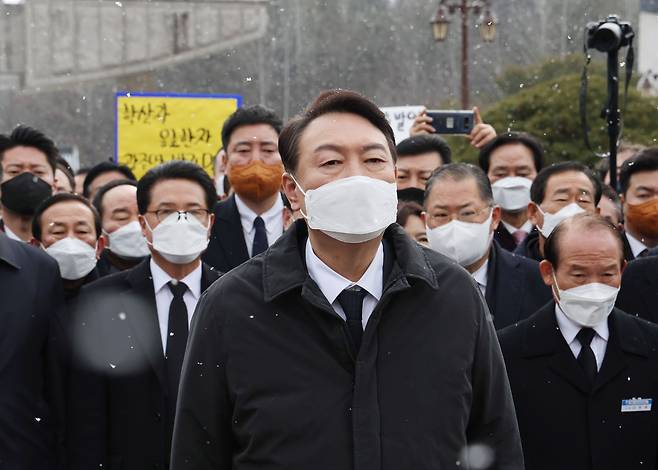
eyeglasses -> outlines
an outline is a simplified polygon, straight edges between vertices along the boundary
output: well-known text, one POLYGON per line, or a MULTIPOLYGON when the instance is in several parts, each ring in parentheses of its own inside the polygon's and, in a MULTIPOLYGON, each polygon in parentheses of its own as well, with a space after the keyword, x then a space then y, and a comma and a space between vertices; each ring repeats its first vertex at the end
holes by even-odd
POLYGON ((190 215, 202 223, 206 222, 210 213, 210 211, 206 209, 195 209, 187 211, 179 211, 171 209, 159 209, 154 211, 146 211, 146 213, 151 213, 155 215, 156 219, 160 222, 162 222, 166 219, 173 214, 178 213, 178 221, 183 216, 186 220, 190 215))
POLYGON ((437 210, 429 214, 429 218, 433 225, 437 226, 444 225, 455 219, 467 223, 480 223, 479 217, 482 212, 491 210, 491 206, 487 206, 479 209, 468 208, 462 209, 456 214, 452 214, 446 211, 441 210, 437 210))

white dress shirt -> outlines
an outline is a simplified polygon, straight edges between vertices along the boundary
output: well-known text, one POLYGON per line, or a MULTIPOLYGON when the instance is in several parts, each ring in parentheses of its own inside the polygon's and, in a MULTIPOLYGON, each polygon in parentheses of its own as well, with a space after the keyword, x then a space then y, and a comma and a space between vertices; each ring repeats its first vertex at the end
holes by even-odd
POLYGON ((510 234, 512 234, 518 230, 522 230, 527 233, 531 233, 529 232, 532 231, 533 226, 532 221, 528 220, 520 227, 515 227, 501 219, 501 222, 510 234))
MULTIPOLYGON (((158 319, 163 349, 163 355, 166 348, 170 305, 173 299, 173 294, 167 284, 174 279, 157 265, 151 257, 150 264, 151 274, 154 288, 158 319)), ((200 263, 198 267, 179 282, 185 283, 188 288, 183 297, 184 302, 186 306, 188 318, 188 328, 201 293, 202 264, 200 263)))
MULTIPOLYGON (((269 246, 273 245, 283 233, 284 229, 283 216, 284 205, 281 197, 277 197, 274 205, 260 216, 264 222, 269 246)), ((240 198, 236 193, 235 199, 240 218, 244 236, 249 256, 251 257, 255 232, 254 221, 258 215, 249 208, 240 198)))
POLYGON ((634 237, 627 231, 625 233, 634 258, 636 258, 645 250, 649 248, 639 240, 634 237))
POLYGON ((477 283, 480 290, 483 296, 486 294, 486 289, 488 276, 487 274, 488 264, 489 260, 487 259, 483 265, 476 271, 471 275, 477 283))
MULTIPOLYGON (((558 304, 555 305, 555 312, 558 326, 565 340, 576 358, 578 357, 582 347, 576 336, 582 327, 569 318, 563 313, 558 304)), ((596 333, 591 341, 590 346, 595 356, 597 365, 597 370, 600 370, 605 354, 609 337, 609 331, 607 318, 592 328, 596 333)))
POLYGON ((25 241, 23 240, 12 231, 5 223, 4 227, 5 233, 7 236, 9 238, 16 241, 23 242, 25 241))
POLYGON ((380 245, 373 260, 361 278, 356 282, 350 281, 334 271, 321 260, 314 252, 309 238, 305 250, 305 259, 309 275, 316 283, 335 311, 344 321, 347 317, 336 297, 345 289, 357 285, 367 292, 362 305, 362 325, 365 330, 368 321, 377 303, 381 297, 383 288, 383 265, 384 261, 383 244, 380 245))

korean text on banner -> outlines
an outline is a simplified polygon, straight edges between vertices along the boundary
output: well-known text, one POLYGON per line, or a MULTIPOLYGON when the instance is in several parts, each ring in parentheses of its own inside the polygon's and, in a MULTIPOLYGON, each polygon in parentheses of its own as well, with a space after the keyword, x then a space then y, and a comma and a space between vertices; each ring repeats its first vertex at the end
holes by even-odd
POLYGON ((393 106, 391 107, 382 107, 381 110, 385 113, 386 117, 394 132, 396 141, 398 143, 410 136, 409 132, 417 115, 422 111, 423 106, 393 106))
POLYGON ((139 179, 151 168, 170 160, 185 160, 197 163, 212 175, 214 158, 222 147, 221 132, 223 122, 241 105, 242 97, 235 95, 197 95, 141 93, 124 92, 116 94, 116 161, 120 164, 126 164, 139 179))

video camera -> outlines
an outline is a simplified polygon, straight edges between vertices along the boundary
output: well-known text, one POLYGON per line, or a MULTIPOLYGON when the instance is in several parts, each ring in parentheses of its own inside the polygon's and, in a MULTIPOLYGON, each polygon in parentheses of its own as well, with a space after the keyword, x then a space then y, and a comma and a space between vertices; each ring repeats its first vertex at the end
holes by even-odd
POLYGON ((635 34, 632 28, 631 23, 620 21, 618 15, 611 15, 601 22, 591 22, 586 25, 587 37, 587 48, 593 48, 603 52, 608 52, 618 50, 623 47, 629 46, 635 34))
MULTIPOLYGON (((633 39, 635 35, 631 23, 620 21, 618 15, 609 15, 605 20, 598 22, 589 22, 585 28, 585 40, 584 44, 585 64, 581 80, 580 105, 581 122, 584 135, 584 140, 588 149, 593 150, 589 140, 587 119, 586 100, 587 96, 588 66, 591 60, 589 50, 594 49, 607 54, 608 84, 608 100, 600 116, 606 120, 608 129, 608 141, 609 152, 605 154, 594 153, 600 157, 608 157, 610 169, 616 168, 617 152, 623 126, 618 100, 619 90, 619 52, 621 48, 628 47, 626 59, 624 65, 626 69, 624 108, 627 100, 627 94, 632 75, 634 56, 633 39)), ((615 171, 610 171, 610 185, 617 190, 617 179, 615 171)))

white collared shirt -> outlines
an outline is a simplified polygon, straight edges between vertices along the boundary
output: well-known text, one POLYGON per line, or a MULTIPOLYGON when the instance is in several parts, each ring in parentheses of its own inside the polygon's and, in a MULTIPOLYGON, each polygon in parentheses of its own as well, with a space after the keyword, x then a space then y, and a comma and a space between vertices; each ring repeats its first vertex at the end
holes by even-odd
POLYGON ((648 247, 629 233, 627 230, 625 233, 634 258, 637 258, 644 250, 648 249, 648 247))
MULTIPOLYGON (((151 258, 150 263, 151 274, 154 288, 157 312, 163 349, 163 355, 166 350, 169 314, 170 305, 173 299, 173 294, 167 284, 173 279, 151 258)), ((201 293, 202 264, 200 262, 198 267, 179 282, 185 283, 188 288, 183 297, 187 309, 188 321, 188 328, 191 322, 192 317, 201 293)))
POLYGON ((356 282, 350 281, 334 271, 321 260, 314 252, 309 238, 306 243, 305 258, 309 275, 316 283, 335 311, 345 321, 346 315, 336 297, 345 289, 357 285, 367 292, 362 305, 362 325, 365 330, 368 321, 377 303, 381 297, 383 289, 383 267, 384 259, 383 246, 381 242, 373 260, 361 278, 356 282))
POLYGON ((5 234, 7 235, 8 239, 9 238, 16 241, 22 242, 26 242, 23 240, 17 235, 8 227, 6 223, 4 225, 5 234))
POLYGON ((532 221, 528 220, 520 227, 515 227, 501 219, 501 222, 510 234, 514 234, 517 230, 522 230, 527 233, 531 233, 533 226, 532 221))
POLYGON ((480 290, 483 296, 486 294, 486 290, 488 275, 487 271, 489 259, 488 258, 485 262, 478 270, 471 274, 474 279, 477 283, 480 290))
MULTIPOLYGON (((284 205, 281 197, 277 197, 274 205, 260 216, 264 222, 269 246, 275 243, 279 237, 283 234, 284 228, 283 215, 284 205)), ((258 215, 249 208, 240 198, 236 193, 235 199, 240 218, 244 236, 249 256, 251 257, 255 232, 254 221, 258 215)))
MULTIPOLYGON (((555 311, 558 326, 565 340, 576 358, 578 357, 582 346, 576 337, 582 327, 566 316, 562 311, 556 302, 555 311)), ((592 328, 596 333, 591 341, 590 346, 595 356, 597 365, 597 370, 600 370, 605 354, 609 337, 609 330, 607 318, 592 328)))

